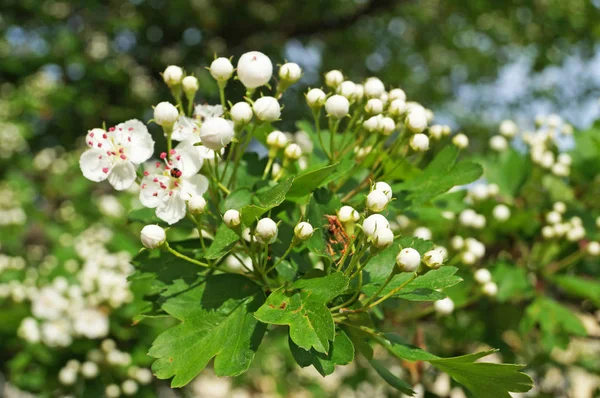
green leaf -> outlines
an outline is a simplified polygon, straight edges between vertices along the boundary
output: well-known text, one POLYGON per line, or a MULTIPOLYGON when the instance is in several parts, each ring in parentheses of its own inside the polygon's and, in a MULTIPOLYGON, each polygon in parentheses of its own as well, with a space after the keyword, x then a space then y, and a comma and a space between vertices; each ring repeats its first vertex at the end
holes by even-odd
POLYGON ((346 290, 348 286, 348 280, 340 271, 324 277, 309 279, 301 279, 291 284, 288 288, 282 287, 272 292, 263 305, 256 311, 255 316, 259 321, 270 324, 283 325, 289 325, 291 340, 300 347, 309 350, 313 347, 317 352, 325 353, 329 352, 329 342, 334 340, 335 328, 333 318, 326 304, 346 290))
POLYGON ((542 178, 542 184, 548 192, 551 201, 555 202, 557 201, 570 202, 574 200, 575 196, 574 190, 571 186, 561 179, 555 176, 546 174, 542 178))
POLYGON ((443 299, 446 295, 437 291, 439 289, 444 289, 456 285, 463 280, 454 274, 459 270, 455 267, 449 266, 444 266, 436 270, 431 270, 425 274, 416 278, 398 293, 395 297, 413 301, 431 301, 443 299))
POLYGON ((287 193, 286 197, 291 198, 298 198, 303 197, 311 193, 317 188, 335 171, 339 164, 334 164, 310 171, 304 173, 294 178, 292 186, 287 193))
POLYGON ((259 218, 268 211, 282 203, 285 199, 287 193, 290 189, 293 183, 293 178, 288 178, 288 179, 273 186, 258 191, 253 200, 254 204, 245 206, 240 210, 242 217, 243 224, 249 225, 256 221, 259 218))
POLYGON ((324 354, 312 349, 308 351, 299 347, 290 339, 289 344, 291 352, 298 364, 302 367, 313 365, 322 376, 328 375, 334 372, 336 365, 346 365, 352 362, 354 358, 354 346, 349 338, 343 330, 339 330, 336 334, 333 342, 330 346, 328 354, 324 354))
POLYGON ((327 250, 327 244, 329 240, 329 227, 328 222, 325 216, 333 214, 341 207, 340 200, 337 195, 332 195, 327 189, 322 188, 316 190, 308 203, 306 213, 307 219, 315 228, 313 235, 307 242, 310 251, 323 257, 330 258, 330 255, 327 250))
POLYGON ((240 188, 235 190, 228 194, 223 203, 222 208, 223 212, 227 210, 232 209, 238 210, 247 205, 251 204, 252 198, 252 191, 247 188, 240 188))
POLYGON ((488 158, 481 159, 485 169, 485 176, 489 183, 496 183, 501 193, 506 196, 515 197, 527 179, 531 171, 531 164, 529 157, 525 156, 514 149, 510 149, 499 154, 497 159, 491 160, 488 158))
POLYGON ((416 393, 407 382, 391 373, 383 364, 376 360, 372 359, 369 362, 379 375, 391 386, 405 394, 412 396, 416 393))
POLYGON ((209 277, 200 283, 191 285, 181 282, 169 289, 169 296, 161 307, 169 314, 182 322, 180 324, 167 330, 158 336, 149 351, 149 355, 157 358, 152 367, 153 372, 160 379, 167 379, 173 377, 171 387, 183 387, 205 368, 209 361, 214 357, 214 372, 219 376, 233 376, 241 374, 248 369, 264 334, 266 327, 254 318, 253 313, 264 301, 264 295, 261 288, 249 279, 241 275, 223 274, 209 277))
POLYGON ((600 282, 593 280, 571 275, 560 275, 552 278, 552 281, 568 294, 577 297, 588 299, 594 303, 598 307, 600 307, 600 282))
POLYGON ((213 241, 206 253, 205 258, 210 259, 217 259, 223 256, 228 253, 231 248, 240 238, 234 231, 229 228, 223 223, 221 223, 218 228, 213 241))
POLYGON ((492 278, 498 286, 498 292, 495 298, 500 302, 505 302, 513 300, 517 301, 530 296, 534 295, 534 290, 529 281, 527 275, 527 270, 508 263, 501 262, 491 269, 492 278))

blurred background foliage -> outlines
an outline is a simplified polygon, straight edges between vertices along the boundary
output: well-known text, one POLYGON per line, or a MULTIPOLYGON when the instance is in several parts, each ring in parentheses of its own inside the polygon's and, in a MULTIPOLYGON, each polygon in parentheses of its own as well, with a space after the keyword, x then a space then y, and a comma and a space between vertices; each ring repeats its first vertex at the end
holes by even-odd
MULTIPOLYGON (((112 125, 128 118, 151 119, 151 105, 167 95, 158 74, 169 64, 178 64, 200 77, 202 97, 208 102, 216 102, 216 86, 204 69, 216 54, 236 57, 253 48, 264 52, 276 62, 295 61, 303 67, 305 76, 286 101, 303 101, 302 92, 309 86, 319 86, 321 73, 338 67, 351 79, 375 75, 404 89, 410 97, 432 108, 440 120, 473 132, 510 115, 557 112, 579 127, 585 127, 598 116, 597 100, 600 87, 600 56, 596 42, 600 34, 600 0, 288 0, 153 0, 105 1, 3 0, 0 15, 0 119, 14 119, 33 127, 29 139, 32 150, 59 144, 69 149, 91 126, 112 125)), ((227 89, 241 91, 241 84, 234 82, 227 89)), ((288 113, 288 121, 303 116, 288 113)))

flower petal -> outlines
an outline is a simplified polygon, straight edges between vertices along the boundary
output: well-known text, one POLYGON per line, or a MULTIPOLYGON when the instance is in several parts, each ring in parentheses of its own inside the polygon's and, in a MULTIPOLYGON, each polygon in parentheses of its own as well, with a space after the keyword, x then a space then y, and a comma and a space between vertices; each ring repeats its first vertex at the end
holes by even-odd
POLYGON ((165 196, 165 200, 157 207, 156 213, 157 217, 158 217, 169 224, 173 224, 184 218, 186 213, 186 208, 185 201, 178 195, 174 194, 170 196, 165 196))
POLYGON ((204 159, 201 155, 200 147, 194 145, 189 141, 184 141, 175 147, 176 153, 180 158, 179 163, 180 167, 178 168, 183 172, 183 176, 186 177, 194 175, 198 173, 201 168, 203 164, 204 159))
POLYGON ((99 182, 104 180, 108 177, 112 167, 112 162, 109 156, 107 156, 105 150, 95 149, 89 149, 81 155, 79 164, 85 178, 95 182, 99 182))
POLYGON ((184 116, 180 116, 175 123, 173 127, 172 139, 178 141, 183 141, 197 136, 199 132, 199 128, 195 120, 191 118, 184 116))
POLYGON ((187 178, 183 178, 181 182, 181 192, 180 194, 183 199, 187 200, 193 196, 201 196, 207 191, 209 186, 209 182, 207 178, 200 174, 198 174, 187 178))
POLYGON ((139 199, 143 206, 150 208, 156 208, 162 201, 166 190, 161 189, 158 183, 154 182, 155 177, 160 179, 160 177, 154 175, 150 175, 143 178, 141 182, 140 188, 139 199))
POLYGON ((108 180, 113 187, 117 190, 124 190, 128 188, 132 185, 135 180, 136 176, 136 171, 134 166, 131 162, 127 161, 122 161, 115 164, 112 169, 108 176, 108 180))
POLYGON ((115 127, 115 134, 117 142, 126 149, 126 155, 130 161, 136 164, 140 164, 146 161, 152 156, 154 149, 154 142, 145 124, 136 119, 132 119, 120 124, 115 127))

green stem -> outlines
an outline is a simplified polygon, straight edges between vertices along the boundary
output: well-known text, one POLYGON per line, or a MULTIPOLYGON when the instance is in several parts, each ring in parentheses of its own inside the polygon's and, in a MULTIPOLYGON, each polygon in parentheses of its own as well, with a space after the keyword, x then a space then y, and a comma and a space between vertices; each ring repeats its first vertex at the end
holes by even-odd
POLYGON ((391 281, 396 274, 393 270, 381 286, 376 292, 376 293, 371 296, 366 302, 363 306, 367 306, 371 304, 381 293, 387 286, 391 281))
POLYGON ((294 246, 295 246, 296 240, 297 239, 293 238, 288 248, 284 254, 280 257, 276 263, 267 269, 265 270, 265 274, 267 274, 277 267, 291 252, 294 246))
POLYGON ((349 243, 342 257, 339 261, 337 268, 338 273, 342 268, 344 263, 354 245, 355 242, 358 237, 358 233, 354 235, 352 239, 349 243))
POLYGON ((573 253, 566 257, 562 260, 556 263, 555 263, 553 267, 549 267, 545 275, 550 276, 580 260, 580 259, 584 257, 585 253, 582 249, 573 253))
POLYGON ((315 123, 315 127, 319 141, 320 144, 323 151, 330 161, 332 160, 331 156, 328 152, 325 146, 321 132, 320 125, 320 109, 318 110, 313 110, 313 116, 315 123))
POLYGON ((253 124, 251 129, 246 138, 240 150, 239 154, 236 154, 236 158, 234 164, 234 168, 230 179, 226 187, 231 187, 233 182, 234 184, 237 173, 241 159, 247 148, 250 142, 254 132, 258 124, 253 124))
POLYGON ((191 258, 183 254, 178 252, 174 249, 169 246, 167 242, 165 242, 165 246, 168 251, 169 252, 177 257, 189 262, 200 266, 209 268, 211 267, 210 265, 191 258))
POLYGON ((378 305, 391 297, 401 290, 405 287, 417 277, 417 273, 413 273, 413 275, 406 281, 398 287, 393 289, 385 295, 378 300, 367 305, 365 305, 359 309, 352 311, 353 313, 362 312, 366 311, 378 305))
POLYGON ((339 119, 334 122, 330 119, 329 123, 330 125, 330 161, 333 163, 335 160, 335 135, 337 131, 338 127, 340 123, 340 119, 339 119))
POLYGON ((269 172, 270 171, 274 161, 274 157, 272 157, 270 156, 266 165, 262 176, 262 180, 265 180, 269 172))

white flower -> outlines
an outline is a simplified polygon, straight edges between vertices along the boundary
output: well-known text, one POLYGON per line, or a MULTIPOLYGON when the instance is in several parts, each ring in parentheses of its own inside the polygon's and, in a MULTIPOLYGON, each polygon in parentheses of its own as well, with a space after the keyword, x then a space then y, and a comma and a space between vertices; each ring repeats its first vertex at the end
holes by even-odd
POLYGON ((423 152, 429 149, 429 139, 425 134, 421 133, 416 133, 418 134, 413 135, 410 140, 410 145, 413 150, 417 152, 423 152))
POLYGON ((510 210, 507 205, 502 204, 498 204, 500 205, 495 206, 493 210, 493 215, 495 219, 502 222, 507 220, 509 219, 511 214, 510 210))
POLYGON ((432 239, 432 235, 431 230, 425 227, 420 227, 416 228, 413 234, 413 236, 424 240, 430 240, 432 239))
POLYGON ((419 266, 421 261, 421 257, 418 251, 412 248, 405 248, 400 251, 396 257, 396 262, 400 269, 405 272, 413 272, 417 270, 419 266))
POLYGON ((109 318, 105 313, 97 309, 89 308, 81 311, 75 315, 73 326, 75 333, 88 339, 95 339, 107 336, 109 331, 109 318))
POLYGON ((183 78, 183 71, 181 67, 174 65, 169 65, 165 70, 162 75, 164 81, 169 87, 177 85, 181 83, 183 78))
POLYGON ((562 153, 558 155, 557 160, 559 163, 564 165, 569 166, 572 164, 572 160, 571 156, 565 153, 562 153))
POLYGON ((350 100, 354 98, 356 88, 356 84, 352 81, 346 80, 341 83, 337 88, 337 93, 345 97, 350 100))
POLYGON ((224 109, 222 105, 218 104, 216 105, 203 104, 199 105, 196 105, 194 109, 194 118, 202 122, 210 118, 223 116, 224 112, 224 109))
POLYGON ((343 74, 338 70, 331 70, 325 74, 325 84, 330 87, 335 88, 341 84, 344 79, 343 74))
POLYGON ((325 103, 325 108, 328 115, 335 119, 342 119, 348 114, 349 110, 349 102, 347 98, 341 95, 336 94, 328 98, 325 103))
POLYGON ((392 100, 388 108, 388 113, 392 116, 397 117, 403 115, 406 111, 407 109, 405 101, 401 99, 395 99, 393 100, 392 100))
POLYGON ((154 108, 154 121, 159 125, 163 127, 170 127, 175 123, 179 116, 179 112, 175 106, 169 102, 164 101, 157 104, 154 108))
POLYGON ((365 110, 368 114, 375 115, 381 114, 383 111, 383 103, 380 99, 376 98, 372 98, 367 101, 367 102, 365 106, 365 110))
POLYGON ((488 282, 483 285, 482 291, 486 296, 493 297, 498 293, 498 287, 496 283, 492 282, 488 282))
POLYGON ((18 336, 23 339, 30 343, 37 343, 41 340, 41 335, 38 323, 33 317, 27 317, 22 320, 17 332, 18 336))
POLYGON ((550 224, 556 224, 561 222, 562 221, 562 217, 561 214, 555 211, 550 211, 546 216, 546 221, 550 224))
POLYGON ((395 123, 393 119, 389 117, 384 117, 380 119, 380 121, 379 126, 381 134, 385 136, 389 136, 395 129, 396 127, 395 123))
POLYGON ((454 236, 451 240, 451 245, 454 250, 461 250, 464 246, 464 239, 460 236, 454 236))
POLYGON ((174 124, 172 133, 171 137, 173 140, 180 141, 188 140, 198 134, 199 127, 195 119, 182 115, 181 115, 174 124))
POLYGON ((483 258, 485 254, 485 245, 482 243, 473 238, 467 238, 465 241, 465 245, 468 252, 472 253, 476 258, 483 258))
POLYGON ((365 94, 367 98, 380 98, 385 91, 385 87, 382 81, 378 78, 374 77, 370 77, 365 81, 364 86, 365 94))
POLYGON ((402 89, 398 88, 393 88, 395 89, 390 90, 388 94, 389 100, 391 101, 400 100, 405 103, 407 97, 405 93, 402 89))
POLYGON ((429 267, 435 269, 439 268, 442 264, 444 260, 443 256, 441 252, 435 249, 426 252, 423 257, 423 262, 429 267))
POLYGON ((560 202, 555 202, 553 205, 553 210, 556 212, 561 213, 561 214, 566 212, 566 206, 564 202, 562 202, 558 201, 560 202))
POLYGON ((350 206, 345 205, 340 208, 338 212, 338 218, 341 223, 355 222, 359 220, 360 216, 358 212, 353 208, 350 206))
POLYGON ((443 126, 441 125, 438 124, 430 126, 428 131, 431 138, 435 140, 440 140, 443 135, 443 126))
POLYGON ((89 361, 87 361, 82 364, 81 368, 81 372, 84 378, 90 379, 94 378, 98 375, 99 371, 98 365, 96 363, 89 361))
POLYGON ((427 125, 427 115, 423 107, 415 107, 411 109, 406 117, 406 124, 409 130, 414 133, 421 133, 426 129, 427 125))
POLYGON ((452 143, 460 149, 465 149, 469 144, 469 140, 467 136, 461 133, 456 135, 452 138, 452 143))
POLYGON ((488 184, 487 188, 487 192, 489 196, 495 196, 499 194, 499 187, 497 184, 491 183, 493 184, 488 184))
POLYGON ((230 60, 224 57, 221 57, 214 60, 211 64, 209 70, 212 77, 216 80, 222 82, 226 81, 230 79, 232 75, 234 70, 233 66, 230 61, 230 60))
POLYGON ((490 143, 489 141, 490 146, 494 151, 501 152, 505 151, 508 147, 508 144, 507 139, 500 135, 496 135, 492 137, 491 136, 490 143))
POLYGON ((238 102, 232 106, 230 112, 231 118, 235 124, 239 125, 243 125, 248 123, 252 120, 253 112, 252 107, 248 103, 244 102, 238 102))
POLYGON ((281 108, 279 103, 277 99, 269 96, 265 96, 258 99, 254 102, 253 107, 254 113, 259 120, 268 121, 274 121, 278 120, 281 114, 281 108))
POLYGON ((325 103, 326 98, 326 94, 322 90, 317 88, 314 88, 309 90, 306 94, 306 99, 308 106, 312 109, 318 109, 322 107, 325 103))
POLYGON ((516 123, 511 120, 504 120, 500 125, 499 130, 500 134, 505 137, 511 139, 509 138, 513 138, 516 135, 518 131, 518 127, 516 123))
POLYGON ((118 385, 114 384, 109 384, 105 389, 105 395, 109 398, 117 398, 121 395, 121 391, 118 385))
POLYGON ((135 377, 138 382, 145 385, 149 384, 152 380, 153 376, 151 371, 148 369, 138 369, 135 373, 135 377))
POLYGON ((207 203, 203 196, 194 196, 189 199, 188 204, 188 209, 190 213, 195 214, 199 214, 197 215, 204 213, 204 211, 207 205, 207 203))
POLYGON ((592 242, 589 242, 586 248, 588 254, 592 256, 600 256, 600 243, 595 241, 590 241, 592 242))
POLYGON ((67 312, 70 304, 68 300, 54 288, 50 286, 45 286, 36 294, 32 301, 31 309, 33 316, 39 319, 58 320, 67 312))
POLYGON ((234 129, 230 122, 220 117, 214 117, 206 120, 200 128, 199 134, 202 144, 213 151, 219 151, 228 145, 232 140, 235 134, 234 129))
POLYGON ((44 322, 41 328, 42 336, 42 340, 44 344, 50 347, 65 347, 69 346, 72 342, 71 329, 68 320, 63 318, 64 319, 60 319, 47 322, 44 322))
POLYGON ((364 233, 371 238, 377 229, 389 229, 390 227, 389 221, 383 216, 379 214, 373 214, 365 219, 362 225, 364 233))
POLYGON ((95 182, 99 182, 108 179, 109 183, 117 190, 125 190, 132 185, 136 177, 136 166, 148 160, 152 155, 154 148, 154 143, 145 125, 140 121, 132 119, 106 131, 99 129, 91 130, 86 137, 86 142, 89 147, 81 156, 79 164, 85 178, 95 182))
POLYGON ((269 244, 273 243, 277 239, 278 231, 277 225, 272 219, 268 218, 264 218, 259 220, 256 226, 255 232, 255 236, 258 242, 262 244, 269 244))
POLYGON ((379 249, 383 249, 390 246, 393 243, 394 235, 391 229, 385 228, 381 228, 374 231, 372 238, 372 242, 375 247, 379 249))
POLYGON ((196 174, 190 174, 190 171, 197 172, 194 167, 190 169, 186 168, 183 158, 176 150, 172 150, 170 160, 166 160, 166 153, 160 155, 166 162, 157 162, 144 172, 144 177, 141 182, 139 199, 144 207, 156 208, 156 216, 170 224, 175 223, 185 217, 186 211, 186 201, 196 195, 200 196, 204 194, 208 188, 208 179, 202 175, 196 174))
POLYGON ((189 97, 193 97, 194 94, 198 91, 199 87, 198 79, 196 77, 192 76, 186 76, 182 81, 182 87, 185 94, 189 97))
POLYGON ((440 315, 450 315, 454 310, 454 303, 449 297, 443 298, 445 299, 435 301, 434 304, 435 311, 440 315))
POLYGON ((269 147, 277 149, 277 150, 285 148, 288 145, 289 141, 287 137, 283 132, 276 130, 268 134, 266 142, 269 147))
POLYGON ((256 51, 251 51, 242 55, 239 60, 237 66, 237 74, 239 79, 246 88, 253 89, 267 84, 271 78, 273 73, 273 66, 271 60, 263 53, 256 51))
POLYGON ((121 388, 124 395, 126 395, 130 396, 135 395, 138 391, 138 386, 137 384, 134 380, 128 379, 122 383, 121 388))
POLYGON ((366 207, 372 212, 378 213, 384 210, 389 202, 387 195, 381 191, 373 190, 367 195, 366 202, 366 207))
POLYGON ((553 174, 560 177, 564 177, 569 176, 570 172, 570 167, 562 163, 555 163, 554 165, 553 163, 551 170, 553 174))
POLYGON ((381 181, 380 181, 373 185, 373 190, 379 191, 384 193, 387 197, 387 198, 389 202, 392 198, 392 194, 393 195, 391 186, 385 182, 381 181))
POLYGON ((298 160, 302 155, 302 151, 299 145, 295 144, 296 143, 291 143, 285 148, 284 152, 284 156, 289 159, 292 160, 298 160))
POLYGON ((289 83, 295 83, 300 79, 302 75, 302 71, 299 65, 295 63, 289 62, 282 65, 279 70, 279 75, 280 79, 287 81, 289 83))
POLYGON ((474 274, 474 278, 477 283, 482 284, 482 285, 491 282, 492 278, 491 274, 489 270, 484 268, 482 268, 477 270, 474 274))
POLYGON ((238 227, 241 223, 241 215, 239 211, 233 209, 229 209, 224 213, 223 218, 223 219, 225 223, 229 228, 233 228, 238 227))
POLYGON ((303 241, 308 239, 313 235, 314 231, 312 225, 307 222, 299 222, 294 229, 294 233, 296 237, 297 238, 303 241))
POLYGON ((76 382, 77 378, 77 371, 74 369, 70 367, 65 367, 60 370, 58 374, 58 378, 60 383, 66 386, 70 386, 72 385, 76 382))
POLYGON ((166 240, 166 234, 165 230, 161 227, 157 225, 145 225, 141 231, 140 236, 141 241, 144 247, 151 249, 157 248, 161 246, 166 240))

